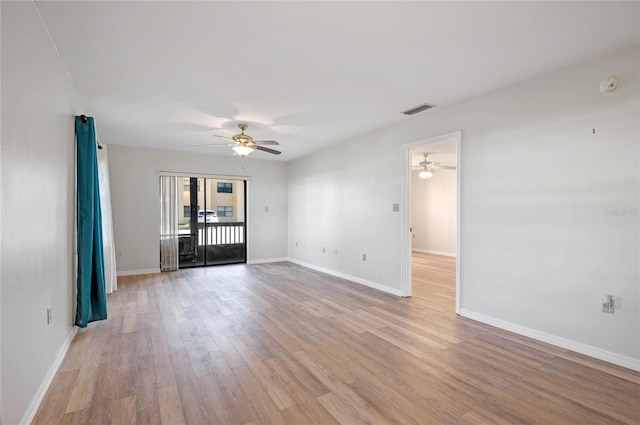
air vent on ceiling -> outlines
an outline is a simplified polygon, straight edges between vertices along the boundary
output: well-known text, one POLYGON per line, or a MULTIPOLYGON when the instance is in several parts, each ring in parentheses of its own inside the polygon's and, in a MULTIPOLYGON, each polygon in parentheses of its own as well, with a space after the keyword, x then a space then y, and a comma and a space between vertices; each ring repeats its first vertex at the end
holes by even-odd
POLYGON ((429 103, 424 103, 424 104, 414 107, 403 112, 402 113, 406 115, 413 115, 426 110, 436 107, 436 105, 428 104, 429 103))

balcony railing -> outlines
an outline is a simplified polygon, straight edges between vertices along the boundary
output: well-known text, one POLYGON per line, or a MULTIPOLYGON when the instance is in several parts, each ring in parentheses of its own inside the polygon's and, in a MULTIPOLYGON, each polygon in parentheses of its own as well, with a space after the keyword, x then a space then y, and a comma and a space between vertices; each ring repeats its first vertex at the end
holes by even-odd
POLYGON ((239 244, 245 243, 245 222, 221 222, 219 223, 207 223, 206 225, 202 223, 198 224, 198 246, 206 245, 239 244))

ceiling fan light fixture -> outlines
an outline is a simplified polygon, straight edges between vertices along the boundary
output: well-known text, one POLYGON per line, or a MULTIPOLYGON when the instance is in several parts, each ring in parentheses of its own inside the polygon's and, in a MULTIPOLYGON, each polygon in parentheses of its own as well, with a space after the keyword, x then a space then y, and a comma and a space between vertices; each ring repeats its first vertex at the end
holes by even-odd
POLYGON ((239 156, 244 157, 248 155, 253 152, 254 149, 248 146, 244 145, 237 145, 239 146, 235 146, 232 148, 239 156))
POLYGON ((435 171, 425 168, 418 174, 418 177, 422 179, 427 179, 432 177, 435 171))
POLYGON ((277 150, 265 147, 265 145, 279 145, 278 142, 271 140, 255 140, 250 136, 244 133, 245 129, 247 128, 247 124, 241 123, 237 126, 243 131, 239 134, 235 134, 232 138, 215 134, 214 136, 225 140, 225 143, 219 143, 204 145, 199 145, 199 147, 212 146, 222 146, 231 147, 234 152, 239 156, 244 157, 250 154, 255 150, 259 150, 270 154, 279 155, 282 153, 277 150))

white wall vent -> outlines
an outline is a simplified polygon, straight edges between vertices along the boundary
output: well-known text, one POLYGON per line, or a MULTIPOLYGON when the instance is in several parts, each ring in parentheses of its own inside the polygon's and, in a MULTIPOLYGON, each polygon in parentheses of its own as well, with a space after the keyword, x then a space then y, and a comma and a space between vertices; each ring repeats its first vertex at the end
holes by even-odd
POLYGON ((426 110, 436 107, 436 105, 428 104, 429 103, 425 103, 418 106, 409 109, 403 112, 402 113, 406 115, 413 115, 426 110))

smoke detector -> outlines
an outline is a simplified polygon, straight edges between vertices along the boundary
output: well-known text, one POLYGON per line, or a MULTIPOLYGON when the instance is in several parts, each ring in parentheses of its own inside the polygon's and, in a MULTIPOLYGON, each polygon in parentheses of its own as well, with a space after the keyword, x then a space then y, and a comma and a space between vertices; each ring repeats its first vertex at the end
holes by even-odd
POLYGON ((615 90, 619 87, 620 83, 620 82, 619 78, 611 76, 603 80, 600 84, 600 92, 602 93, 606 93, 611 92, 615 90))

